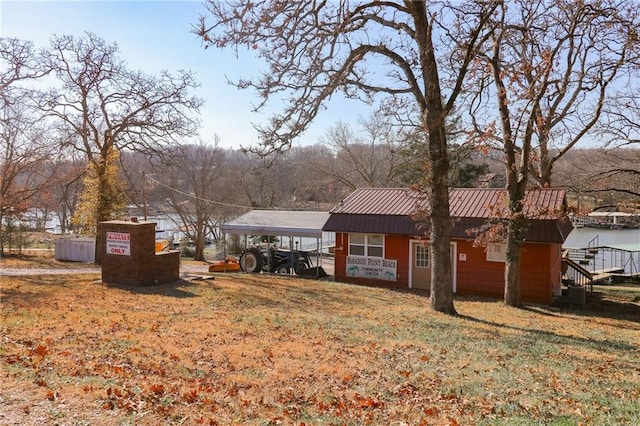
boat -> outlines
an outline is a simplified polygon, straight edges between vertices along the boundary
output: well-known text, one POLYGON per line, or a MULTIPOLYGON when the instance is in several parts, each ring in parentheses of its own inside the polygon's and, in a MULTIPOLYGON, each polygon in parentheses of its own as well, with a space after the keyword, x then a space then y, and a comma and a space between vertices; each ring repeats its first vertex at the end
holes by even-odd
POLYGON ((580 223, 585 227, 603 229, 619 230, 630 229, 638 229, 640 226, 640 216, 632 213, 618 212, 591 212, 585 217, 580 218, 580 223))

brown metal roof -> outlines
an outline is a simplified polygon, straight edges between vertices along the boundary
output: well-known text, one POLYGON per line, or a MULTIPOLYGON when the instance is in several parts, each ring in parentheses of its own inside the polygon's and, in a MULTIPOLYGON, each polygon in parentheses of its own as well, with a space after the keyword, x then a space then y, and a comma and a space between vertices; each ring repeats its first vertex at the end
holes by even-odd
MULTIPOLYGON (((425 196, 418 192, 403 188, 363 188, 355 191, 330 211, 331 215, 322 230, 328 231, 395 234, 400 235, 423 235, 425 231, 418 228, 411 216, 421 210, 428 209, 429 203, 425 196)), ((506 217, 508 196, 505 189, 477 188, 462 188, 450 190, 450 207, 451 217, 458 219, 453 222, 452 237, 468 238, 467 230, 479 227, 488 220, 506 217)), ((525 215, 531 219, 527 239, 531 241, 540 241, 563 242, 572 228, 570 223, 564 216, 566 204, 565 197, 565 190, 553 188, 529 190, 525 198, 525 215)))
POLYGON ((354 214, 377 215, 394 215, 409 216, 426 204, 423 196, 417 192, 404 188, 361 188, 353 192, 332 209, 329 213, 354 214))

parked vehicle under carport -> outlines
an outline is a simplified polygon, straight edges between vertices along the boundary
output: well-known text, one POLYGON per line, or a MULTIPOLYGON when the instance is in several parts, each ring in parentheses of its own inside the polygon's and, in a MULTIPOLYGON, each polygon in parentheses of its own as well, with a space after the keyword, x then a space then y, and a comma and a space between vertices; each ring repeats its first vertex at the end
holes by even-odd
POLYGON ((267 272, 282 274, 291 274, 292 271, 299 275, 315 277, 324 277, 328 275, 321 266, 313 266, 311 257, 307 251, 278 249, 273 247, 268 248, 264 247, 250 247, 241 254, 239 261, 241 270, 254 273, 267 272))

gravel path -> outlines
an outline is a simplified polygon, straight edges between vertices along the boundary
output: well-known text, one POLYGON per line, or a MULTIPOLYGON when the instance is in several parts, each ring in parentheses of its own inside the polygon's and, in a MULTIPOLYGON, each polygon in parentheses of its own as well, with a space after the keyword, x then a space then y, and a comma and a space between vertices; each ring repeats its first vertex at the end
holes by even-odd
MULTIPOLYGON (((101 269, 97 266, 93 267, 73 268, 0 268, 0 277, 5 276, 45 275, 63 275, 86 274, 101 273, 101 269)), ((208 272, 208 265, 180 265, 180 274, 202 274, 208 272)))
POLYGON ((48 269, 40 268, 4 268, 0 270, 0 276, 13 276, 36 275, 58 275, 81 274, 86 274, 99 273, 102 271, 98 268, 78 268, 66 269, 46 268, 48 269))
MULTIPOLYGON (((101 273, 100 267, 96 265, 74 268, 0 268, 0 277, 5 276, 45 275, 65 275, 84 274, 101 273)), ((200 265, 180 264, 180 272, 181 276, 186 275, 199 275, 208 273, 208 265, 200 265)), ((322 262, 322 266, 329 275, 333 275, 334 271, 334 263, 332 258, 324 258, 322 262)))

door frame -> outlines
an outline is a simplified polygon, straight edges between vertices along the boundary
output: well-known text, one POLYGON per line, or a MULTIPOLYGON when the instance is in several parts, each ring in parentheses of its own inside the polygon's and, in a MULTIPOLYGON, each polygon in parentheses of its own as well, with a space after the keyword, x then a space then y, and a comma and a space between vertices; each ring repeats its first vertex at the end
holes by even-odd
MULTIPOLYGON (((453 293, 456 293, 457 287, 457 242, 451 240, 450 245, 450 255, 451 265, 452 283, 453 293)), ((412 289, 412 284, 414 268, 415 267, 414 260, 414 243, 418 243, 422 240, 413 239, 409 239, 409 249, 408 288, 412 289)), ((430 262, 431 260, 431 251, 429 248, 430 262)))

